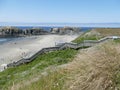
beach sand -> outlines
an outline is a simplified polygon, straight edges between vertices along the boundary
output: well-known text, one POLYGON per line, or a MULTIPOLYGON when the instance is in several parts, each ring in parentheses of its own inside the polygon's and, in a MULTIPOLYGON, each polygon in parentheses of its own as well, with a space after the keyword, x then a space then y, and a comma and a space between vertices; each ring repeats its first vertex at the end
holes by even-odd
POLYGON ((25 37, 19 40, 11 41, 7 43, 5 43, 0 45, 0 70, 2 70, 4 65, 5 65, 12 62, 17 61, 23 58, 27 58, 30 57, 37 52, 43 48, 50 47, 54 47, 57 41, 58 42, 69 42, 73 40, 78 36, 76 35, 42 35, 40 36, 35 36, 25 37))

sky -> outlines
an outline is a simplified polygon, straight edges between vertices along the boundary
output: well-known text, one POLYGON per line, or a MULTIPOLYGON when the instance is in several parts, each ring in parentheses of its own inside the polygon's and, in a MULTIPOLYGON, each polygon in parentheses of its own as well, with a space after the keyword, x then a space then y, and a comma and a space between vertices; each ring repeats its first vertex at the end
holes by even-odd
POLYGON ((0 0, 0 22, 10 22, 27 23, 119 23, 120 21, 120 0, 0 0))

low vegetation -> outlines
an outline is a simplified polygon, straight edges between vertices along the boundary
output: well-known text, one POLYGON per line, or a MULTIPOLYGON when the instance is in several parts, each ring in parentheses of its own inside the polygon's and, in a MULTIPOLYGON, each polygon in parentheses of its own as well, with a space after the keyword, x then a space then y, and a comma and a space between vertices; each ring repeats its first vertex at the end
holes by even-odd
POLYGON ((92 31, 88 31, 84 33, 74 40, 72 42, 76 43, 80 43, 84 41, 85 40, 97 40, 101 38, 103 38, 96 32, 92 31))
POLYGON ((120 36, 120 28, 98 28, 94 29, 94 31, 98 32, 103 36, 114 36, 112 35, 116 36, 120 36))
MULTIPOLYGON (((92 47, 90 48, 79 50, 79 51, 71 49, 62 50, 60 51, 50 52, 46 54, 42 55, 38 57, 32 62, 28 64, 13 68, 10 68, 0 73, 0 89, 5 90, 56 90, 120 90, 120 40, 116 38, 116 40, 109 41, 92 47)), ((113 33, 114 29, 106 29, 108 28, 104 29, 95 29, 91 31, 89 31, 85 33, 73 41, 73 42, 78 43, 83 42, 83 40, 97 40, 103 37, 113 35, 119 35, 119 29, 115 29, 117 31, 113 33), (104 31, 106 30, 111 30, 109 31, 104 31)))
POLYGON ((28 85, 21 84, 22 87, 18 90, 119 90, 120 88, 120 70, 119 68, 120 64, 120 59, 119 61, 120 55, 120 49, 119 47, 120 43, 112 41, 110 41, 90 48, 79 51, 78 53, 72 62, 70 62, 60 69, 57 69, 53 72, 49 72, 47 76, 42 76, 42 78, 28 85))
POLYGON ((74 40, 72 41, 75 43, 80 43, 84 41, 85 40, 97 40, 99 39, 95 36, 88 36, 84 37, 84 36, 84 35, 77 38, 74 40))
POLYGON ((8 87, 13 86, 17 83, 20 82, 27 80, 28 80, 32 77, 36 77, 36 75, 39 76, 42 71, 43 70, 48 67, 50 66, 59 65, 66 63, 71 61, 74 56, 77 52, 76 50, 71 49, 67 49, 65 50, 57 51, 48 53, 40 56, 38 57, 32 62, 28 64, 22 65, 14 68, 10 68, 0 73, 0 89, 4 89, 2 90, 8 89, 8 87))
POLYGON ((80 51, 76 58, 74 59, 72 63, 65 68, 65 70, 67 70, 69 74, 69 76, 65 83, 66 83, 65 86, 67 89, 65 90, 119 90, 120 88, 120 67, 119 69, 120 63, 120 46, 119 48, 120 43, 112 42, 108 42, 103 44, 90 48, 89 49, 80 51), (72 69, 71 67, 72 65, 72 69))
POLYGON ((120 28, 96 28, 92 30, 90 30, 84 33, 80 36, 74 40, 73 41, 73 42, 78 43, 80 43, 84 41, 85 40, 97 40, 104 37, 109 36, 120 36, 120 28))
POLYGON ((115 39, 114 42, 119 43, 120 43, 120 39, 115 39))
POLYGON ((47 76, 41 76, 41 78, 35 82, 28 84, 30 85, 19 84, 22 86, 18 89, 21 90, 64 90, 64 86, 63 88, 64 84, 65 81, 67 76, 66 77, 66 73, 63 73, 63 72, 59 70, 60 71, 56 70, 58 71, 55 71, 51 73, 49 72, 47 76))

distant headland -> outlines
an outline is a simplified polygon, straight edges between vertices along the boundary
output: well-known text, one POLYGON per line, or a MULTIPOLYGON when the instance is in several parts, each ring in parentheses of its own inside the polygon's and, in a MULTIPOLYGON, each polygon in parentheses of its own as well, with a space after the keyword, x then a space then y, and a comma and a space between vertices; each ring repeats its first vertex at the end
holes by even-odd
POLYGON ((22 29, 14 26, 2 26, 4 27, 0 27, 0 37, 16 37, 21 36, 36 35, 43 35, 54 34, 58 34, 62 35, 69 34, 67 35, 71 34, 69 35, 74 34, 78 34, 80 32, 80 28, 74 27, 66 27, 54 28, 50 28, 50 30, 48 31, 40 27, 35 27, 34 29, 34 27, 22 29))

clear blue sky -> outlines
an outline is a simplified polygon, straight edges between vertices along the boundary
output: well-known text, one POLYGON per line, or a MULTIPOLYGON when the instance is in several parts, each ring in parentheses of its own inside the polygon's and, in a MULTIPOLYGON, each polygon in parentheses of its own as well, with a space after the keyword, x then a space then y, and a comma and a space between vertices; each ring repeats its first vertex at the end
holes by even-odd
POLYGON ((43 22, 47 23, 54 22, 62 23, 66 22, 71 23, 93 23, 116 22, 120 22, 120 0, 0 0, 0 22, 25 22, 34 23, 43 22))

